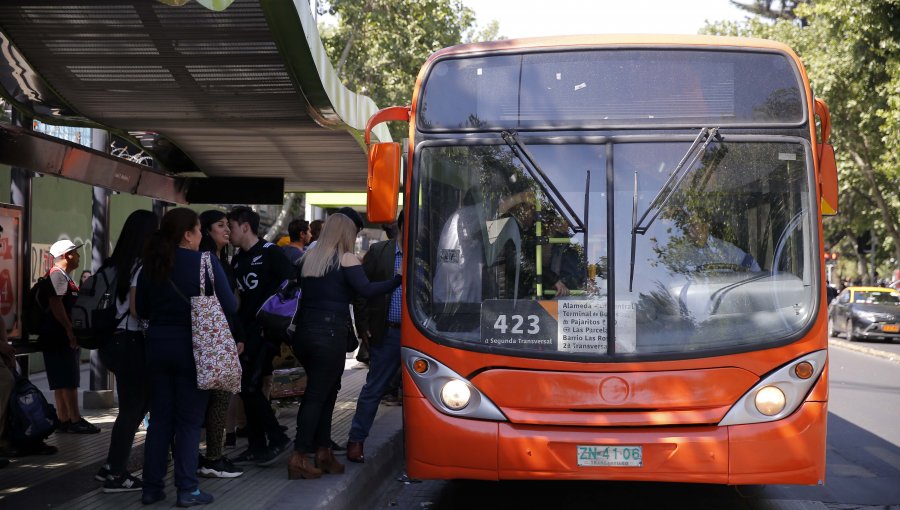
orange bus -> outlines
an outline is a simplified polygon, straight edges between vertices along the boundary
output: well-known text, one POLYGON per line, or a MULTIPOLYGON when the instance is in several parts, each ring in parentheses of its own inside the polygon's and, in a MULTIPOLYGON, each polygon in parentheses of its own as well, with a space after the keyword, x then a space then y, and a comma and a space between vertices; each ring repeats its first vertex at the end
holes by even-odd
POLYGON ((402 333, 403 401, 407 473, 425 479, 575 479, 640 480, 734 484, 819 484, 824 483, 828 374, 821 215, 836 213, 837 181, 827 106, 814 98, 803 64, 790 48, 772 41, 698 36, 579 36, 505 41, 449 47, 430 56, 420 72, 410 106, 386 108, 370 118, 365 136, 369 151, 369 219, 390 222, 396 213, 401 172, 407 219, 402 333), (370 143, 370 130, 382 121, 409 121, 409 146, 404 155, 399 143, 370 143))

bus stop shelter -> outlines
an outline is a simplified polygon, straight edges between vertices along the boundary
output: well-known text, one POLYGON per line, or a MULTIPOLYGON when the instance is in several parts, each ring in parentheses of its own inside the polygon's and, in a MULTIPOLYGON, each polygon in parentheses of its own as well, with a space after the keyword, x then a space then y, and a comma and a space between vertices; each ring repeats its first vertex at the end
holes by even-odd
MULTIPOLYGON (((368 117, 378 109, 370 98, 350 92, 341 84, 328 59, 307 0, 237 0, 218 12, 193 1, 107 0, 11 0, 0 3, 0 92, 24 120, 22 128, 1 125, 0 154, 2 162, 34 171, 54 173, 118 191, 164 196, 173 202, 208 202, 279 203, 281 191, 362 191, 365 185, 365 158, 360 133, 368 117), (98 128, 129 141, 154 155, 157 190, 140 184, 147 174, 131 180, 119 178, 97 160, 86 166, 87 155, 66 157, 66 150, 47 151, 50 141, 27 132, 31 120, 98 128)), ((390 138, 385 128, 377 134, 383 139, 390 138)))
MULTIPOLYGON (((325 52, 308 0, 34 0, 0 1, 0 96, 13 107, 11 122, 0 122, 0 164, 11 166, 11 202, 23 211, 17 252, 21 261, 13 287, 18 304, 27 288, 33 211, 41 198, 31 195, 34 175, 58 176, 93 186, 93 267, 105 258, 109 242, 109 198, 111 191, 154 198, 160 203, 224 203, 281 204, 285 192, 357 192, 365 190, 366 162, 362 134, 367 118, 378 109, 372 100, 343 87, 325 52), (91 148, 33 131, 36 120, 44 124, 88 127, 94 134, 91 148), (111 139, 152 155, 152 163, 146 166, 110 154, 111 139)), ((383 125, 375 134, 383 141, 391 138, 383 125)))

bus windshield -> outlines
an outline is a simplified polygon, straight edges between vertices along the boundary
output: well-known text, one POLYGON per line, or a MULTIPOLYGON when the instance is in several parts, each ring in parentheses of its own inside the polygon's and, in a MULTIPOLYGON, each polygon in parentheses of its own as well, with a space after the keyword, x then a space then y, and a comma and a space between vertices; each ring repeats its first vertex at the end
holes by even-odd
POLYGON ((416 127, 426 132, 514 129, 598 129, 616 126, 659 126, 798 125, 805 121, 802 87, 798 73, 786 55, 775 53, 713 50, 639 49, 620 49, 603 51, 558 51, 445 59, 435 63, 426 78, 416 127))
POLYGON ((598 143, 550 143, 548 138, 524 138, 528 151, 555 189, 551 197, 547 186, 537 182, 510 146, 496 137, 447 147, 431 141, 419 150, 416 188, 417 206, 412 302, 417 321, 437 341, 480 350, 551 359, 631 359, 681 353, 692 356, 728 350, 764 348, 802 331, 815 309, 813 223, 816 205, 810 195, 807 144, 778 141, 712 141, 702 150, 690 173, 673 191, 646 232, 635 237, 633 282, 629 282, 633 210, 646 211, 692 143, 672 140, 598 143), (610 349, 607 316, 609 290, 615 295, 614 345, 610 349), (565 202, 577 215, 584 227, 569 224, 555 206, 565 202))

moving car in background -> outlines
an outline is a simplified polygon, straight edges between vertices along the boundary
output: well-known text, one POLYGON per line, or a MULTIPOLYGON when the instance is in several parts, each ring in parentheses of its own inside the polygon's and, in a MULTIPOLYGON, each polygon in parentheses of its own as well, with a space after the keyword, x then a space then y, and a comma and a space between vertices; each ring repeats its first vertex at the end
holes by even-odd
POLYGON ((890 288, 874 287, 846 287, 832 303, 829 309, 829 336, 836 336, 843 332, 849 341, 860 339, 889 339, 900 338, 900 293, 890 288))

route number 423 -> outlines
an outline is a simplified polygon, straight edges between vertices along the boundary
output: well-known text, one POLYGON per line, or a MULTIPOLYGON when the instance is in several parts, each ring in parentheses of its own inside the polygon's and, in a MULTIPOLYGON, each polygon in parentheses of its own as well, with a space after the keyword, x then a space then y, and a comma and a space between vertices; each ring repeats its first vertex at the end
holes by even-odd
POLYGON ((502 335, 508 332, 514 334, 536 334, 540 332, 539 321, 538 315, 529 315, 525 317, 521 315, 514 315, 508 316, 504 314, 500 314, 497 318, 493 326, 495 330, 499 330, 502 335), (522 329, 527 319, 527 331, 522 329))

